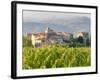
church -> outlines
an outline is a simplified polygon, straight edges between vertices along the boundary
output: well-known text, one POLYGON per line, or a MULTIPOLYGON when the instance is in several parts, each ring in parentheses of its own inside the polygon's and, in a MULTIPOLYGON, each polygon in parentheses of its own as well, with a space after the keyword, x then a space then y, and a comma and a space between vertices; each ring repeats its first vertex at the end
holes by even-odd
POLYGON ((65 32, 56 32, 52 29, 51 29, 48 27, 47 27, 44 32, 31 34, 30 36, 31 36, 32 45, 34 46, 38 45, 42 45, 44 43, 48 44, 61 43, 59 44, 64 43, 64 41, 69 41, 72 37, 73 39, 73 34, 65 32))

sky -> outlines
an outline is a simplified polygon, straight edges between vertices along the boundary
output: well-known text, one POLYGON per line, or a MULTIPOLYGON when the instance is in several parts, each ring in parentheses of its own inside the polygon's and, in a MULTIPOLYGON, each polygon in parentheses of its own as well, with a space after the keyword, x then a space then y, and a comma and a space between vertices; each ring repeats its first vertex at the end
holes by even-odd
POLYGON ((44 11, 34 11, 24 10, 23 13, 23 21, 26 22, 44 22, 48 20, 50 21, 50 20, 54 21, 52 20, 63 19, 64 20, 73 18, 78 17, 85 17, 83 16, 88 17, 90 17, 90 14, 86 13, 85 14, 81 13, 77 13, 65 12, 58 12, 44 11))
POLYGON ((59 12, 43 11, 37 11, 27 10, 23 10, 23 35, 27 35, 29 33, 34 33, 43 32, 47 26, 48 27, 49 27, 53 29, 58 32, 67 32, 74 33, 79 31, 83 31, 90 32, 90 22, 91 14, 87 13, 79 13, 63 12, 59 12))

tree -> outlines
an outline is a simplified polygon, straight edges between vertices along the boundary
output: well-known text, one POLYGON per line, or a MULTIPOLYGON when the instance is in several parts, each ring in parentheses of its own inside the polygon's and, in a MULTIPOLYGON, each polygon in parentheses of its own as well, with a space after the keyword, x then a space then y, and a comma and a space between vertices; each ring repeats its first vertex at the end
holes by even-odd
POLYGON ((77 43, 78 42, 82 44, 84 43, 83 37, 79 36, 77 39, 77 43))
POLYGON ((91 41, 88 37, 86 41, 86 46, 91 46, 91 41))
POLYGON ((32 45, 31 40, 26 37, 23 36, 23 47, 31 47, 32 45))

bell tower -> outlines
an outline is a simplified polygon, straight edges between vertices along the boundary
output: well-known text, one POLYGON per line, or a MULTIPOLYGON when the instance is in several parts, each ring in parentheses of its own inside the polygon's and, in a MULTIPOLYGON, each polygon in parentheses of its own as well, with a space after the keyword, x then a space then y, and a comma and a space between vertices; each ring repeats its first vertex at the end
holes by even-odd
POLYGON ((45 33, 47 34, 49 29, 49 27, 46 27, 45 33))

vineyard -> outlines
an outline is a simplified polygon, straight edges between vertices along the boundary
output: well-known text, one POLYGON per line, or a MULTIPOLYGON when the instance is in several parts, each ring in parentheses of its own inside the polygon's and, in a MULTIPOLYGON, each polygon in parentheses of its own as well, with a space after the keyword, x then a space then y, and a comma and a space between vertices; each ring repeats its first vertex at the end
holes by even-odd
POLYGON ((22 68, 25 69, 35 69, 42 68, 40 69, 49 68, 54 68, 69 67, 75 67, 90 66, 91 64, 91 59, 90 55, 91 57, 90 47, 69 47, 62 45, 47 45, 49 46, 45 46, 40 48, 27 47, 23 47, 22 62, 22 68))

